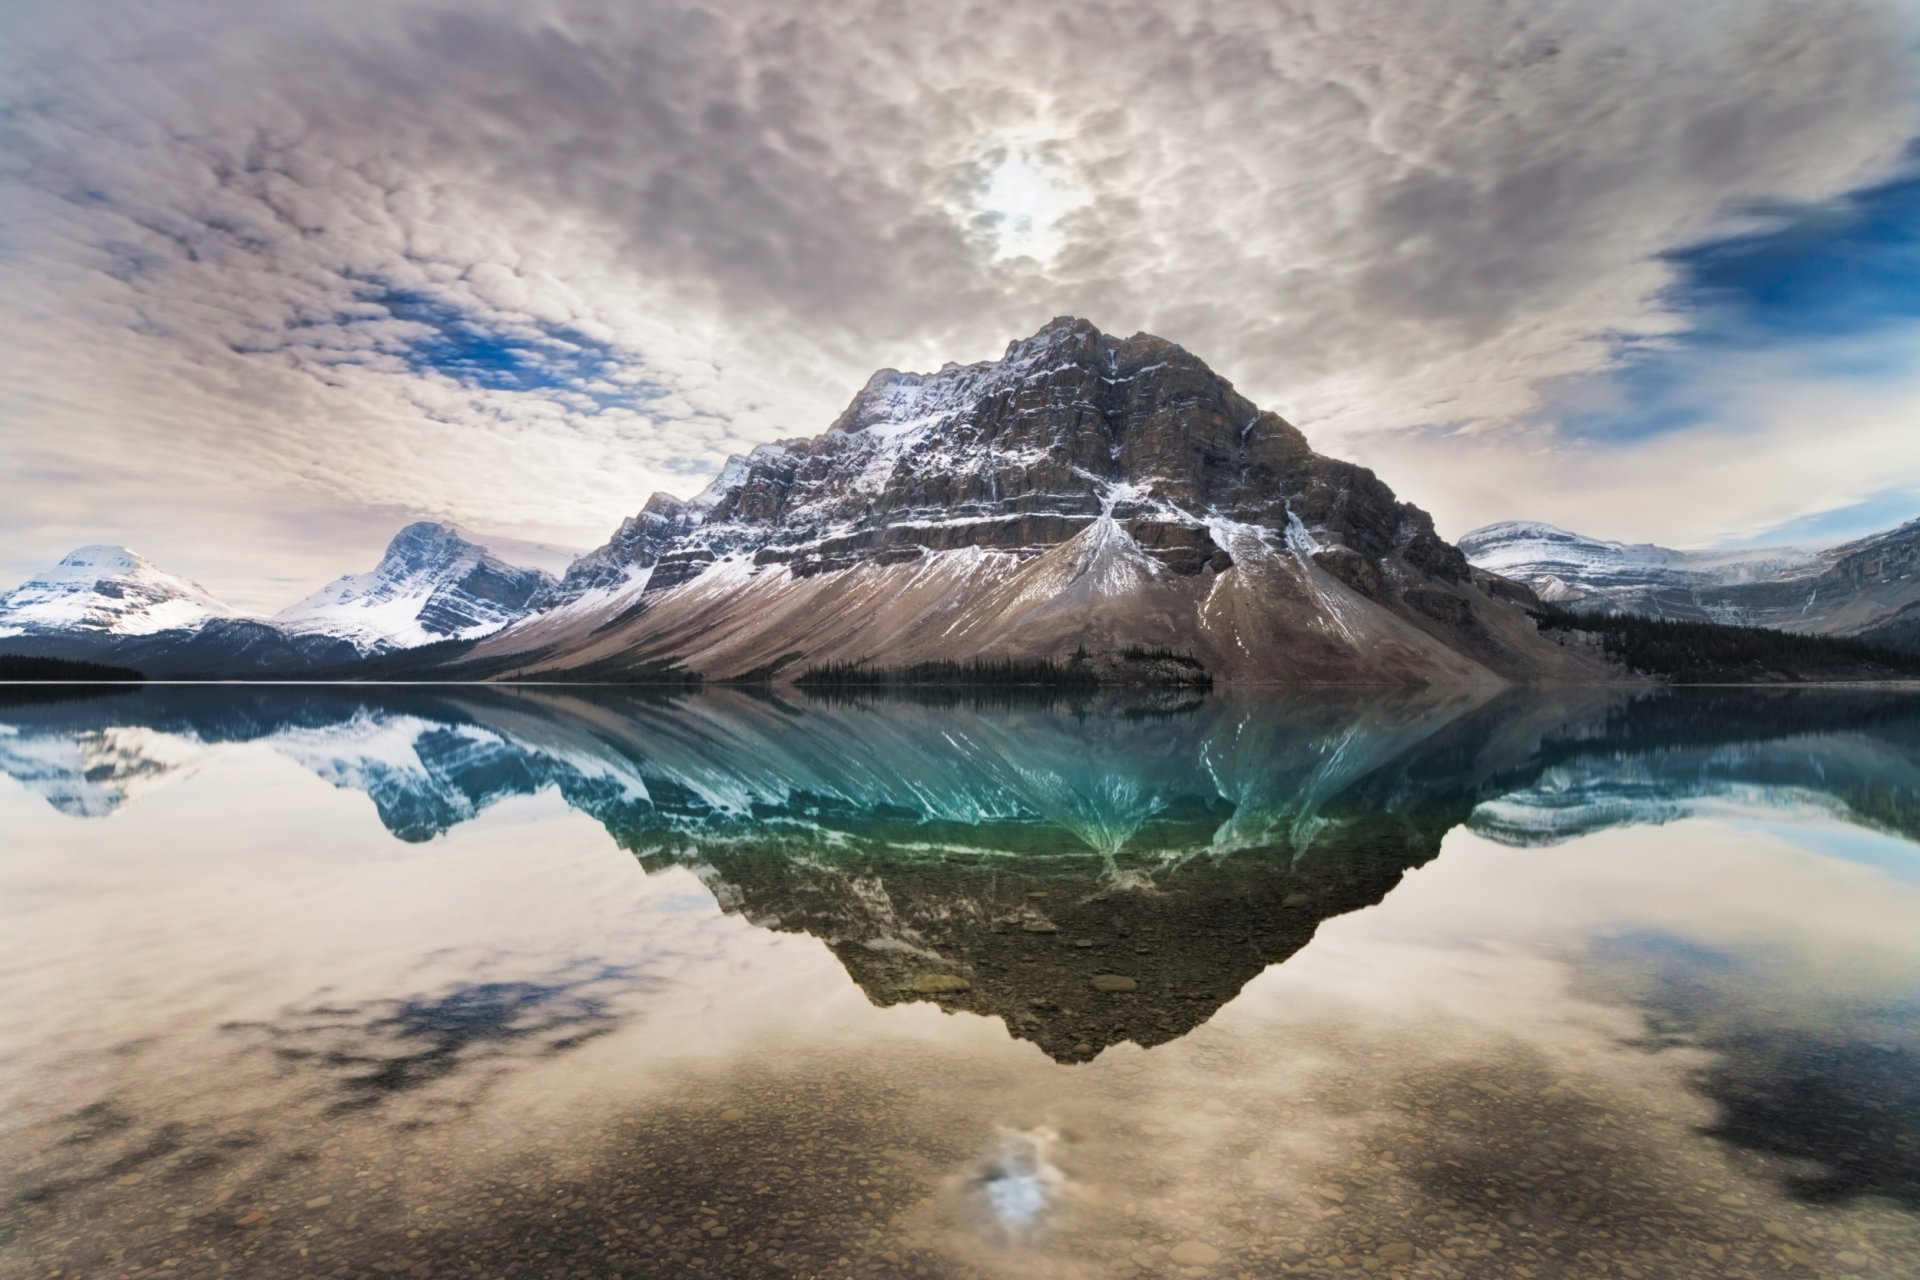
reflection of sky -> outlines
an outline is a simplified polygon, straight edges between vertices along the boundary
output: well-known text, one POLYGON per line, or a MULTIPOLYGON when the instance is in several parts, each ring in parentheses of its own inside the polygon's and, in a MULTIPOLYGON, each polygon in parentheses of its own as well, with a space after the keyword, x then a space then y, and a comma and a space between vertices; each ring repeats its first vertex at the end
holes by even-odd
POLYGON ((1017 1234, 1035 1228, 1052 1207, 1061 1174, 1048 1160, 1048 1149, 1056 1138, 1050 1131, 1011 1131, 1001 1134, 1000 1147, 981 1174, 980 1182, 992 1219, 1006 1231, 1017 1234))
MULTIPOLYGON (((1811 853, 1875 868, 1904 883, 1920 883, 1920 847, 1903 838, 1835 821, 1807 821, 1796 826, 1792 838, 1796 845, 1811 853)), ((1740 827, 1762 833, 1776 832, 1778 826, 1765 823, 1741 823, 1740 827)))
MULTIPOLYGON (((1914 845, 1827 822, 1776 822, 1759 812, 1604 831, 1545 849, 1507 848, 1459 830, 1378 907, 1330 920, 1294 959, 1265 973, 1193 1035, 1147 1053, 1123 1044, 1086 1067, 1061 1068, 991 1020, 922 1003, 876 1008, 821 942, 722 915, 687 871, 646 875, 593 823, 550 795, 509 800, 430 845, 403 845, 386 835, 362 795, 337 791, 269 748, 217 752, 194 776, 100 822, 66 817, 14 783, 0 783, 0 975, 0 1040, 18 1048, 0 1070, 0 1142, 36 1152, 63 1133, 58 1121, 110 1097, 138 1138, 169 1122, 193 1145, 244 1120, 261 1143, 249 1175, 267 1178, 288 1120, 311 1123, 324 1101, 313 1072, 236 1050, 228 1024, 277 1025, 292 1010, 356 1008, 479 984, 545 983, 572 956, 638 979, 597 989, 605 1033, 562 1054, 502 1049, 336 1126, 332 1138, 354 1156, 382 1152, 399 1122, 434 1123, 447 1138, 484 1133, 497 1154, 470 1153, 452 1176, 477 1178, 506 1154, 564 1150, 570 1163, 620 1176, 619 1125, 654 1108, 686 1108, 708 1159, 724 1158, 729 1131, 782 1144, 783 1160, 815 1159, 810 1131, 761 1112, 783 1075, 844 1076, 846 1114, 897 1127, 868 1154, 897 1153, 861 1175, 927 1202, 896 1222, 997 1275, 1056 1275, 1081 1240, 1128 1232, 1231 1249, 1247 1240, 1244 1212, 1265 1232, 1323 1230, 1311 1188, 1378 1172, 1382 1152, 1409 1171, 1463 1143, 1509 1142, 1519 1154, 1538 1136, 1484 1129, 1515 1103, 1477 1111, 1469 1078, 1516 1091, 1562 1080, 1597 1114, 1620 1113, 1614 1158, 1673 1201, 1698 1195, 1710 1220, 1735 1215, 1717 1197, 1735 1193, 1771 1221, 1811 1222, 1766 1174, 1729 1169, 1707 1137, 1716 1105, 1692 1084, 1706 1049, 1649 1055, 1632 989, 1612 971, 1606 939, 1661 938, 1665 966, 1754 982, 1762 1036, 1834 1035, 1833 1013, 1920 992, 1914 845), (1052 1126, 1081 1195, 1062 1200, 1040 1150, 1006 1139, 1052 1126), (967 1234, 967 1206, 981 1202, 1004 1225, 1033 1224, 1017 1247, 967 1234), (1450 1089, 1440 1130, 1408 1127, 1397 1099, 1450 1089)), ((121 1189, 91 1202, 106 1231, 144 1202, 121 1189)), ((1882 1240, 1885 1210, 1851 1206, 1849 1229, 1882 1240)), ((1417 1184, 1394 1184, 1417 1217, 1433 1208, 1417 1184)), ((1152 957, 1128 961, 1150 980, 1152 957)))

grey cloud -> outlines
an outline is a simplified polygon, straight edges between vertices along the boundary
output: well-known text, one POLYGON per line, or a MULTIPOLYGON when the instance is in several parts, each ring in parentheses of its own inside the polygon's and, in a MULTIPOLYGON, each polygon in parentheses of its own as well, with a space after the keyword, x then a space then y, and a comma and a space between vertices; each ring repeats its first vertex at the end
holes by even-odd
MULTIPOLYGON (((981 358, 1060 311, 1178 339, 1331 448, 1382 458, 1425 447, 1437 422, 1491 474, 1552 438, 1543 397, 1559 379, 1606 366, 1617 334, 1668 331, 1661 252, 1759 197, 1819 200, 1887 169, 1914 128, 1905 0, 1574 3, 1511 0, 968 4, 593 3, 565 0, 250 5, 224 0, 13 5, 10 52, 0 53, 0 337, 33 363, 0 383, 0 429, 58 458, 110 454, 137 477, 30 493, 25 505, 49 532, 106 503, 164 526, 178 502, 264 536, 223 552, 216 532, 180 541, 196 577, 260 584, 276 556, 330 577, 340 549, 299 545, 265 509, 408 509, 536 538, 592 542, 655 485, 689 489, 730 450, 821 428, 873 368, 981 358), (627 360, 653 397, 477 388, 409 365, 419 333, 372 302, 373 285, 422 290, 504 335, 576 329, 627 360), (979 194, 997 158, 1021 152, 1049 165, 1073 197, 1045 261, 1004 258, 979 194)), ((1500 516, 1479 484, 1447 493, 1387 471, 1413 497, 1472 519, 1500 516)), ((10 536, 0 567, 23 574, 63 546, 15 547, 10 536)))

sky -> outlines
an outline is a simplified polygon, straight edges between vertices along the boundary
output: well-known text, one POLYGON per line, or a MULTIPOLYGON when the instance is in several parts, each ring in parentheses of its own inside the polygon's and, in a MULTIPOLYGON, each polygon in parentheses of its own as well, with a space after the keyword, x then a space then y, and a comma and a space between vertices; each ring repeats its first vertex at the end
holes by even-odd
POLYGON ((1329 453, 1368 464, 1454 536, 1495 519, 1539 519, 1600 536, 1684 546, 1836 541, 1920 514, 1920 0, 1161 0, 670 2, 666 0, 88 0, 11 0, 0 9, 0 582, 10 586, 84 543, 125 543, 243 608, 272 610, 373 561, 392 532, 416 517, 572 548, 598 545, 655 490, 695 493, 734 451, 824 429, 873 371, 989 359, 1057 314, 1176 340, 1329 453))

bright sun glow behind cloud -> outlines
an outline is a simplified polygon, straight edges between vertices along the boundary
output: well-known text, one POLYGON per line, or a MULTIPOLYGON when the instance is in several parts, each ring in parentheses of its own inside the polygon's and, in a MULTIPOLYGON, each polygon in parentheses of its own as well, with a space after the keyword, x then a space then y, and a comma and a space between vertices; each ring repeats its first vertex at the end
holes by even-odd
POLYGON ((977 209, 990 226, 1000 258, 1026 257, 1044 262, 1054 257, 1062 245, 1058 222, 1069 212, 1088 203, 1087 193, 1072 186, 1059 166, 1023 146, 1012 146, 995 159, 977 196, 977 209))

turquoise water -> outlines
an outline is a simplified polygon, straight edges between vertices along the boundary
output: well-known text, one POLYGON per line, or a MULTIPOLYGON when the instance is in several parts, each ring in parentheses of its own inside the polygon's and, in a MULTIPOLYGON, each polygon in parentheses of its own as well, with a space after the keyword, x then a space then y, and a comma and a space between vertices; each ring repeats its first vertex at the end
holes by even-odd
POLYGON ((822 700, 738 690, 662 698, 612 690, 159 688, 68 698, 0 696, 0 1143, 6 1151, 0 1269, 5 1275, 870 1276, 1912 1276, 1920 1225, 1920 696, 1867 691, 1264 698, 822 700))

